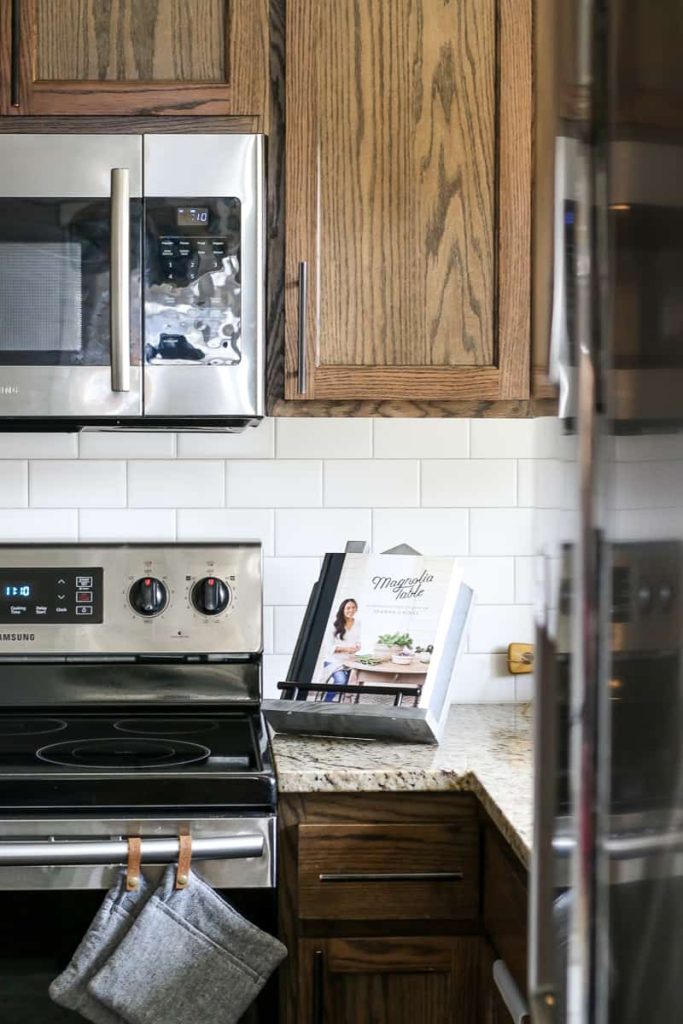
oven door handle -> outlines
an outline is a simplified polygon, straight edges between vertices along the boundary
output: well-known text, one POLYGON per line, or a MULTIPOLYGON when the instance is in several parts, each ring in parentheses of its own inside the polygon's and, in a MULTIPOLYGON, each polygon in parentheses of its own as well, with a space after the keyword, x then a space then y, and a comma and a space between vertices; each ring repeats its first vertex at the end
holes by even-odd
MULTIPOLYGON (((0 842, 0 867, 30 865, 46 866, 127 863, 128 855, 128 839, 110 839, 98 841, 40 841, 36 842, 10 841, 0 842)), ((192 848, 193 861, 208 860, 224 860, 257 858, 263 856, 265 848, 265 839, 261 834, 193 839, 192 848)), ((171 863, 177 861, 179 850, 179 838, 143 838, 141 842, 141 863, 171 863)))

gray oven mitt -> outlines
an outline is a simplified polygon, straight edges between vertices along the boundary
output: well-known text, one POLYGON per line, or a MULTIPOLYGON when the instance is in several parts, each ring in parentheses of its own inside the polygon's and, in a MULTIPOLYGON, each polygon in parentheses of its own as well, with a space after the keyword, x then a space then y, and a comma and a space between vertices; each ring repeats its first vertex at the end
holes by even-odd
POLYGON ((270 975, 286 955, 286 949, 280 942, 243 918, 206 883, 192 872, 187 889, 175 890, 176 867, 170 864, 157 888, 124 938, 88 985, 89 993, 129 1024, 235 1024, 256 997, 270 975))
POLYGON ((65 970, 50 984, 49 993, 52 1000, 63 1007, 76 1011, 94 1024, 125 1024, 120 1016, 98 1002, 87 990, 88 981, 96 973, 131 927, 135 919, 154 892, 154 886, 141 877, 139 889, 130 892, 126 891, 126 873, 124 869, 116 884, 107 894, 99 910, 65 970))

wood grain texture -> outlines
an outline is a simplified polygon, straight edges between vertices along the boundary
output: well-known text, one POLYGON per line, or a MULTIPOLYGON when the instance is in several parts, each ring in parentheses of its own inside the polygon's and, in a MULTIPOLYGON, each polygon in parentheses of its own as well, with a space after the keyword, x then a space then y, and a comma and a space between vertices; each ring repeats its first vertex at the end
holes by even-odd
POLYGON ((531 0, 499 0, 500 29, 498 85, 499 89, 498 246, 498 308, 497 331, 501 399, 524 398, 530 394, 530 341, 532 138, 533 104, 532 81, 532 19, 531 0))
POLYGON ((284 395, 269 388, 271 399, 394 402, 448 402, 529 398, 529 216, 531 113, 531 0, 396 0, 380 5, 371 0, 343 0, 330 10, 308 0, 290 0, 287 9, 287 159, 284 395), (305 397, 297 393, 298 264, 303 258, 309 265, 307 360, 310 384, 305 397))
POLYGON ((58 0, 37 0, 22 4, 21 61, 21 106, 12 113, 35 115, 190 114, 258 116, 265 127, 268 107, 268 0, 58 0))
POLYGON ((258 119, 254 117, 182 116, 160 118, 152 115, 139 115, 120 117, 85 116, 76 118, 68 116, 35 117, 30 116, 0 119, 0 133, 37 133, 42 134, 97 133, 124 134, 152 132, 161 133, 190 133, 194 132, 209 133, 253 132, 257 130, 258 119))
POLYGON ((35 54, 36 79, 46 81, 64 81, 219 82, 228 80, 226 43, 229 37, 227 26, 228 11, 224 0, 73 0, 34 0, 38 30, 35 54))
POLYGON ((357 919, 476 918, 478 907, 478 830, 475 812, 469 818, 455 823, 428 824, 303 824, 299 825, 298 864, 298 898, 299 916, 303 919, 357 919), (461 872, 462 878, 456 881, 363 881, 344 882, 322 881, 320 875, 328 873, 427 872, 461 872))
MULTIPOLYGON (((477 1024, 478 989, 477 984, 478 939, 437 936, 406 938, 327 939, 319 942, 309 940, 301 943, 301 961, 310 975, 314 954, 322 952, 322 979, 323 1019, 330 1024, 421 1024, 477 1024)), ((312 1020, 312 980, 302 986, 309 1000, 302 1007, 298 1020, 306 1023, 312 1020)))
MULTIPOLYGON (((479 394, 473 399, 452 400, 450 391, 445 401, 435 400, 431 391, 426 399, 417 399, 404 377, 400 382, 401 394, 396 400, 375 393, 373 399, 358 400, 348 397, 348 391, 339 399, 292 401, 285 400, 285 227, 284 223, 286 166, 285 161, 285 95, 284 60, 285 27, 284 0, 271 0, 271 70, 270 127, 268 163, 268 254, 267 410, 269 415, 289 416, 466 417, 525 417, 530 415, 529 402, 486 400, 479 394)), ((289 286, 288 315, 296 314, 296 289, 289 286)), ((288 328, 291 341, 292 322, 288 319, 288 328)), ((289 229, 291 239, 292 226, 290 222, 289 229)))
POLYGON ((493 826, 485 828, 484 841, 483 905, 483 918, 484 928, 497 954, 504 959, 522 993, 527 994, 527 954, 528 950, 527 909, 528 904, 527 875, 520 863, 493 826))

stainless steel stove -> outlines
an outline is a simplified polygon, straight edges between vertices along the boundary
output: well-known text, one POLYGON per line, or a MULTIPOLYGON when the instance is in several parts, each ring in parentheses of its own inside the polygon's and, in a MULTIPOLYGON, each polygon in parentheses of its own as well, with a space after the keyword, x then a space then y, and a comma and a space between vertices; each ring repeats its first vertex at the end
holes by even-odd
MULTIPOLYGON (((81 938, 79 930, 102 895, 91 891, 109 887, 126 861, 128 837, 140 836, 143 866, 152 879, 177 856, 180 834, 192 836, 193 869, 259 924, 274 931, 276 785, 267 734, 260 710, 262 646, 262 557, 258 543, 174 545, 0 545, 0 886, 4 903, 18 901, 12 920, 26 922, 6 937, 0 928, 0 992, 5 978, 27 976, 29 991, 42 991, 34 973, 55 974, 81 938), (36 949, 36 927, 44 938, 36 949)), ((269 1007, 258 1020, 274 1020, 273 1001, 266 990, 261 1002, 269 1007)))

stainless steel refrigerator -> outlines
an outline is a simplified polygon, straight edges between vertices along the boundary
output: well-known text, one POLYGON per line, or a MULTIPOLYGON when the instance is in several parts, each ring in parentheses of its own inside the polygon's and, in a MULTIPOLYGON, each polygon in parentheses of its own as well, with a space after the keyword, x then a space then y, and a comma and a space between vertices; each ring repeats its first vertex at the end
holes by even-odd
POLYGON ((672 1024, 683 1019, 683 450, 683 0, 538 0, 536 25, 537 111, 534 259, 534 348, 539 374, 545 361, 549 415, 537 420, 536 505, 537 568, 536 815, 531 884, 529 990, 535 1024, 672 1024))

